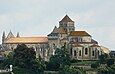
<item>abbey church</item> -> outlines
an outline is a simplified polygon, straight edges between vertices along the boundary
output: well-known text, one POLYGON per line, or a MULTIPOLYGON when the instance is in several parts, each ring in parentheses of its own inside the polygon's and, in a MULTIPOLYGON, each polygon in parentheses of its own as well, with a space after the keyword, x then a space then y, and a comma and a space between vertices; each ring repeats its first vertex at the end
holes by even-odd
POLYGON ((7 47, 13 51, 17 46, 18 44, 22 44, 23 43, 27 45, 29 47, 33 47, 36 53, 36 58, 42 57, 41 58, 47 61, 51 55, 55 55, 55 52, 56 48, 60 48, 64 45, 66 45, 67 50, 68 48, 69 54, 70 54, 72 59, 85 60, 97 60, 99 56, 100 55, 104 53, 109 53, 109 49, 105 47, 103 47, 99 45, 98 46, 98 42, 94 40, 90 34, 85 31, 75 31, 75 22, 67 15, 65 15, 63 19, 60 21, 59 22, 59 27, 57 27, 55 26, 51 33, 46 36, 48 37, 21 37, 18 32, 17 35, 18 36, 14 36, 12 32, 10 31, 6 37, 5 32, 3 32, 2 39, 2 45, 7 47))

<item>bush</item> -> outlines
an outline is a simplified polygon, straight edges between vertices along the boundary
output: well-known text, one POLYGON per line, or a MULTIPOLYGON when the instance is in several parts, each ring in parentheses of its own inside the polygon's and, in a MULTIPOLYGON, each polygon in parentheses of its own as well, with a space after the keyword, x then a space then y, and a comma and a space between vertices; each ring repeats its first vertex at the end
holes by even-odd
POLYGON ((81 60, 73 59, 72 58, 71 63, 76 63, 81 62, 81 60))
POLYGON ((14 73, 15 74, 39 74, 41 73, 37 73, 29 69, 21 68, 15 67, 13 71, 14 73))
POLYGON ((107 59, 107 64, 109 67, 114 64, 115 59, 114 61, 114 59, 107 59))
POLYGON ((46 62, 46 70, 53 71, 58 71, 60 66, 60 64, 52 62, 46 62))
POLYGON ((91 68, 95 68, 99 67, 99 63, 96 62, 96 63, 91 64, 91 68))
POLYGON ((98 70, 99 73, 108 74, 114 74, 114 70, 109 67, 99 67, 98 70))
POLYGON ((59 74, 86 74, 85 70, 84 72, 83 69, 77 67, 65 65, 66 66, 62 66, 60 69, 59 74))

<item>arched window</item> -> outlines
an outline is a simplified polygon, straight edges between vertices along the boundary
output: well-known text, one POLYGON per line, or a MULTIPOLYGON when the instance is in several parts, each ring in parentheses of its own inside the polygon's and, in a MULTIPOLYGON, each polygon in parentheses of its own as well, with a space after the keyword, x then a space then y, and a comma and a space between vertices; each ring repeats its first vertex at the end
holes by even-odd
POLYGON ((79 50, 79 56, 81 56, 81 50, 79 50))
POLYGON ((74 50, 74 56, 78 55, 76 54, 76 50, 74 50))
POLYGON ((89 54, 88 53, 88 48, 85 48, 85 55, 89 54))
POLYGON ((92 54, 93 57, 95 55, 95 51, 93 49, 92 54))

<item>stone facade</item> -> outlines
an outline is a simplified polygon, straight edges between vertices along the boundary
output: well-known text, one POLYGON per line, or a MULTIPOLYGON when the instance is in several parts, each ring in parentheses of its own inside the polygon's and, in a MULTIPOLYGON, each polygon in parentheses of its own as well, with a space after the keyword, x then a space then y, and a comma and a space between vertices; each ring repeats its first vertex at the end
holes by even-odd
MULTIPOLYGON (((68 49, 72 59, 85 60, 97 60, 99 56, 100 55, 104 53, 103 50, 105 49, 100 48, 102 47, 98 45, 98 42, 93 39, 92 36, 85 31, 75 31, 74 21, 71 20, 67 14, 60 22, 59 20, 59 25, 58 29, 57 27, 54 27, 53 31, 49 34, 46 36, 48 36, 49 46, 50 51, 53 51, 54 54, 55 49, 58 48, 62 47, 64 44, 65 43, 70 44, 66 47, 69 47, 66 49, 68 49)), ((108 50, 107 53, 109 50, 108 48, 108 50)))

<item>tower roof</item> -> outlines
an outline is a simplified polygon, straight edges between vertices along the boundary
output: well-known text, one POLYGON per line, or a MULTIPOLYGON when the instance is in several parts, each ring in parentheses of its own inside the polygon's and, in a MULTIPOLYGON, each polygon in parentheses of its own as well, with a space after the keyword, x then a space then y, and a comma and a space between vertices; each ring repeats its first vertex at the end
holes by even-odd
POLYGON ((56 26, 55 26, 52 32, 55 33, 57 33, 58 29, 56 26))
POLYGON ((73 22, 67 14, 60 22, 73 22))

